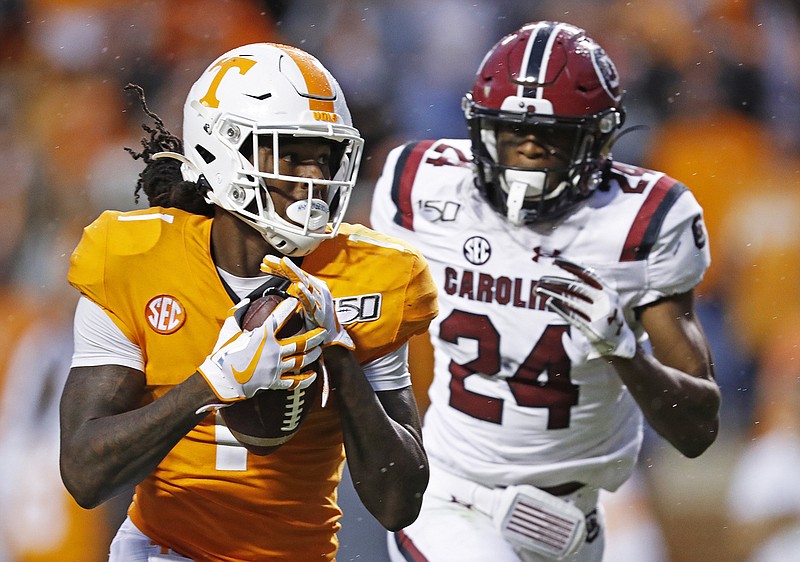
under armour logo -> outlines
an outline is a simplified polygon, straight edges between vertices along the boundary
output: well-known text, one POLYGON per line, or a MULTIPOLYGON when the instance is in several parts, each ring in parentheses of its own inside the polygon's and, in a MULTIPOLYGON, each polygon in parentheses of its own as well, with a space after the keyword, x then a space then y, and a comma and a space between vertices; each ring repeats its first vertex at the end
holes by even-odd
POLYGON ((538 263, 541 258, 553 258, 558 257, 561 253, 561 251, 556 249, 551 252, 543 250, 541 246, 538 246, 534 248, 533 247, 534 255, 532 258, 533 261, 538 263))
POLYGON ((471 509, 473 508, 473 504, 464 502, 459 500, 459 499, 452 495, 451 496, 450 503, 453 503, 461 505, 467 508, 467 509, 471 509))

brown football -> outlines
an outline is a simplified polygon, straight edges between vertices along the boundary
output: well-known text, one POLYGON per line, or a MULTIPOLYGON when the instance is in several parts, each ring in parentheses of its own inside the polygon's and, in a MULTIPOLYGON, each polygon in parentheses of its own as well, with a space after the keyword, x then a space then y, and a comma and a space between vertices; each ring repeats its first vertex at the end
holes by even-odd
MULTIPOLYGON (((241 327, 247 330, 251 330, 256 327, 261 326, 274 309, 288 296, 285 292, 278 290, 274 290, 252 301, 248 306, 241 321, 241 327)), ((277 333, 277 337, 290 337, 299 333, 304 329, 304 321, 301 313, 296 313, 288 318, 287 322, 277 333)))
MULTIPOLYGON (((261 456, 270 454, 293 437, 300 428, 301 423, 317 399, 321 375, 319 362, 308 367, 320 375, 310 386, 302 390, 287 391, 277 390, 260 390, 252 398, 238 402, 220 410, 225 423, 235 438, 252 453, 261 456)), ((242 318, 242 329, 252 329, 262 324, 278 304, 286 297, 285 293, 275 292, 253 300, 242 318)), ((289 337, 301 332, 304 328, 304 321, 300 312, 292 316, 278 333, 278 337, 289 337)))

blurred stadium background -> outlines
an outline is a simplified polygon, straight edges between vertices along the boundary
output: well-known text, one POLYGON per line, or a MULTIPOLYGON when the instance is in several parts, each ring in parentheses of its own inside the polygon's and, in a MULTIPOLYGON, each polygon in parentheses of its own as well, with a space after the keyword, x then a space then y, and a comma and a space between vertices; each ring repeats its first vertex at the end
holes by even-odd
MULTIPOLYGON (((144 118, 135 96, 122 90, 129 81, 144 86, 150 107, 178 134, 183 98, 193 80, 210 61, 231 47, 258 41, 287 42, 314 53, 340 80, 357 126, 368 141, 357 193, 348 215, 351 222, 367 222, 372 187, 388 148, 408 139, 466 135, 460 102, 485 51, 502 35, 533 19, 558 19, 582 26, 603 45, 617 64, 627 94, 628 126, 645 126, 622 137, 613 153, 618 160, 663 170, 690 186, 705 209, 714 262, 699 290, 699 309, 713 346, 723 395, 722 432, 716 444, 700 459, 684 460, 655 435, 648 433, 637 476, 618 493, 603 496, 609 515, 608 562, 785 562, 800 559, 800 361, 800 43, 800 0, 470 0, 333 0, 329 1, 177 0, 0 0, 0 315, 0 561, 104 561, 109 541, 128 504, 125 496, 91 512, 78 508, 64 490, 58 472, 58 401, 71 355, 71 315, 78 295, 64 281, 69 255, 85 225, 102 210, 143 207, 132 195, 140 167, 122 148, 139 146, 144 118)), ((345 515, 339 560, 385 561, 382 532, 345 486, 341 489, 345 515)), ((419 399, 424 408, 424 376, 416 371, 419 399)))

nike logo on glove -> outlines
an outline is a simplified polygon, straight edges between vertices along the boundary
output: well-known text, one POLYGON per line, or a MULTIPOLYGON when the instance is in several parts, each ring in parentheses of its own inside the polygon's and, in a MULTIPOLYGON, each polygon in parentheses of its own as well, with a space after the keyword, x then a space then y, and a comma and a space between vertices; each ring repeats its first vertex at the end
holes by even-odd
POLYGON ((266 342, 267 335, 265 330, 262 336, 261 341, 248 366, 242 371, 237 370, 235 367, 231 366, 232 373, 235 379, 238 383, 243 384, 251 380, 254 374, 264 347, 266 342))

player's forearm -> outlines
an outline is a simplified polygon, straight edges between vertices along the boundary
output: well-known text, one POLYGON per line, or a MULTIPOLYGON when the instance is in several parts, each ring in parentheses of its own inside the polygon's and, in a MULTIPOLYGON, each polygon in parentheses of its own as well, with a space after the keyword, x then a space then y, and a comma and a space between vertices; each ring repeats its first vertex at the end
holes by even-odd
POLYGON ((337 365, 332 370, 331 377, 340 405, 345 448, 349 469, 356 491, 365 506, 386 529, 393 530, 401 529, 415 520, 421 507, 422 495, 427 485, 429 475, 427 457, 422 446, 418 415, 410 389, 380 393, 383 400, 379 400, 350 353, 331 348, 337 358, 332 361, 330 352, 326 352, 326 366, 337 365))
POLYGON ((376 433, 374 438, 359 438, 355 432, 349 432, 351 437, 346 437, 346 448, 349 468, 354 487, 365 506, 376 519, 388 530, 395 531, 410 525, 418 516, 429 476, 427 458, 421 445, 407 429, 394 424, 393 431, 376 433))
POLYGON ((703 453, 716 439, 719 426, 720 395, 718 387, 712 380, 693 376, 659 363, 656 359, 640 350, 633 359, 613 358, 612 362, 618 374, 638 404, 651 427, 687 457, 694 458, 703 453))
MULTIPOLYGON (((89 416, 71 415, 68 402, 62 403, 62 409, 68 413, 62 417, 61 471, 65 486, 82 507, 92 508, 142 481, 158 464, 182 437, 205 416, 195 414, 197 407, 205 401, 210 391, 201 376, 195 375, 157 400, 143 407, 108 415, 89 416)), ((71 389, 67 385, 64 398, 67 402, 79 388, 71 389)), ((116 389, 124 393, 126 389, 116 389)))

